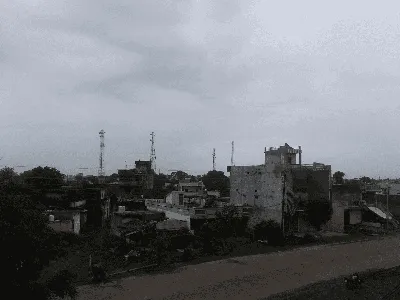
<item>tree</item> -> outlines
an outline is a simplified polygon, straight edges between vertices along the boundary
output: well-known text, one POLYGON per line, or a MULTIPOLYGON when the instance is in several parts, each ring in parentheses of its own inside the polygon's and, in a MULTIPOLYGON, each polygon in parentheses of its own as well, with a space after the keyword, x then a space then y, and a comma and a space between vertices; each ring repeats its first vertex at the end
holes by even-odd
POLYGON ((60 187, 63 183, 64 175, 58 170, 54 168, 50 167, 42 167, 40 166, 25 172, 20 175, 24 182, 32 187, 40 190, 55 187, 60 187))
POLYGON ((333 211, 332 207, 330 202, 324 199, 313 199, 306 204, 306 214, 308 222, 318 230, 318 231, 321 230, 321 226, 326 223, 331 219, 333 211))
POLYGON ((16 182, 17 174, 14 170, 13 168, 8 167, 4 167, 4 168, 0 170, 0 185, 5 185, 16 182))
POLYGON ((115 173, 111 174, 112 175, 106 177, 106 182, 109 183, 117 182, 119 179, 119 175, 116 173, 115 173))
POLYGON ((264 220, 254 226, 254 238, 257 240, 262 239, 260 240, 264 240, 266 239, 270 245, 277 246, 281 245, 283 242, 283 236, 282 231, 280 227, 280 224, 274 220, 270 219, 271 220, 264 220))
POLYGON ((345 173, 344 173, 340 171, 336 171, 333 175, 334 182, 337 184, 342 184, 344 183, 344 179, 345 173))
POLYGON ((46 281, 41 278, 41 272, 49 263, 53 259, 59 256, 62 252, 60 235, 53 231, 48 225, 43 213, 37 209, 35 204, 28 198, 23 196, 7 193, 2 190, 0 192, 0 241, 1 247, 0 264, 4 275, 2 281, 2 293, 8 294, 8 292, 17 299, 51 299, 52 295, 68 295, 72 297, 76 296, 76 291, 71 282, 73 275, 69 272, 65 271, 46 281))
POLYGON ((222 197, 224 197, 229 196, 230 182, 229 178, 221 171, 209 171, 207 174, 202 177, 202 180, 207 190, 212 191, 212 190, 219 191, 222 197))

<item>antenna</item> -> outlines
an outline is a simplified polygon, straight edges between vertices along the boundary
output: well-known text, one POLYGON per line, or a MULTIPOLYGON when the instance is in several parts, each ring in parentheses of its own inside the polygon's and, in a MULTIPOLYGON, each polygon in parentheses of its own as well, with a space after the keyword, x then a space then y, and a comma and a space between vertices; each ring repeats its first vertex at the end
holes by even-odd
POLYGON ((156 170, 156 160, 155 143, 155 133, 153 132, 149 135, 151 135, 151 140, 150 138, 151 143, 151 147, 150 156, 151 168, 155 170, 156 170))
POLYGON ((213 171, 217 170, 216 169, 216 157, 215 148, 213 148, 213 155, 212 153, 213 161, 213 171))
POLYGON ((232 145, 231 160, 231 166, 234 166, 234 141, 232 141, 232 145))
POLYGON ((103 183, 104 181, 105 172, 104 169, 104 151, 105 145, 104 138, 105 132, 106 131, 102 130, 99 132, 100 138, 100 151, 99 164, 98 177, 99 183, 103 183))

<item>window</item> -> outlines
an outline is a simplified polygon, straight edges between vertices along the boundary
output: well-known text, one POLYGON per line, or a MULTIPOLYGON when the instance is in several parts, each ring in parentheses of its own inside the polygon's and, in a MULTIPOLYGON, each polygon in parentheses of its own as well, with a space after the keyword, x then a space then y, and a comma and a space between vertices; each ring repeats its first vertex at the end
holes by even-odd
POLYGON ((257 195, 254 196, 256 200, 260 197, 257 195))

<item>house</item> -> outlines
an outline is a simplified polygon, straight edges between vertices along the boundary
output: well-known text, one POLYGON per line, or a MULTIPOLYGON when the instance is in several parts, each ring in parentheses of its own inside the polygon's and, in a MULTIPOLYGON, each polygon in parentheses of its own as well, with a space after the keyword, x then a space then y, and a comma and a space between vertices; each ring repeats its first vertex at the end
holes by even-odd
POLYGON ((154 221, 158 222, 165 219, 165 213, 161 212, 145 210, 140 210, 126 211, 124 206, 120 206, 118 211, 113 213, 111 224, 111 229, 114 235, 119 236, 123 236, 129 233, 139 230, 137 226, 148 223, 154 221))
POLYGON ((202 181, 196 182, 189 182, 183 181, 178 183, 178 190, 170 192, 166 197, 166 203, 175 206, 183 207, 198 206, 204 205, 205 201, 205 187, 202 181))
POLYGON ((122 193, 133 195, 140 197, 149 191, 153 190, 154 184, 154 173, 151 167, 151 161, 143 161, 139 160, 135 162, 135 169, 122 169, 118 170, 118 174, 119 178, 118 185, 122 193))
POLYGON ((48 217, 49 222, 49 226, 56 231, 61 232, 69 232, 77 234, 80 234, 82 228, 85 226, 87 218, 87 210, 62 210, 56 209, 54 210, 46 210, 46 214, 48 217))

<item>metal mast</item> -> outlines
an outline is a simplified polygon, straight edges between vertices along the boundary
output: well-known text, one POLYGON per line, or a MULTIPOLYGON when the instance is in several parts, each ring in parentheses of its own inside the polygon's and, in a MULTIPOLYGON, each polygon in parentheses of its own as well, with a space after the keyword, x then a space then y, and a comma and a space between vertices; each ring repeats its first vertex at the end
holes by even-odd
POLYGON ((216 169, 216 156, 215 149, 214 147, 212 156, 213 158, 213 171, 217 170, 216 169))
POLYGON ((231 160, 231 166, 234 166, 234 141, 232 141, 232 145, 231 160))
POLYGON ((150 138, 151 143, 150 160, 151 164, 151 168, 155 170, 156 172, 156 159, 155 142, 155 133, 153 132, 149 135, 151 135, 151 140, 150 138))
POLYGON ((100 138, 100 149, 99 166, 98 175, 99 183, 103 183, 104 181, 105 172, 104 169, 104 151, 105 145, 104 138, 105 132, 106 131, 102 130, 99 132, 100 138))

